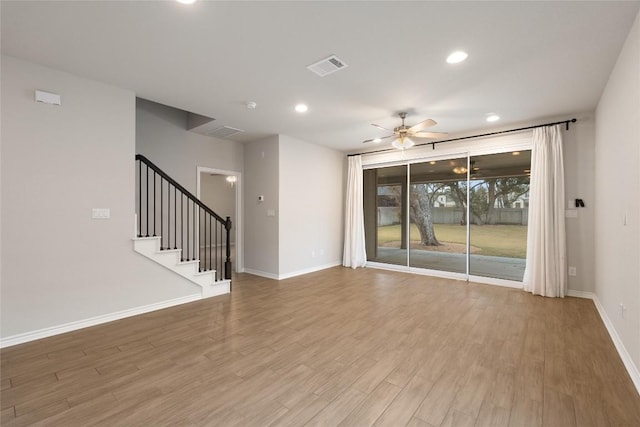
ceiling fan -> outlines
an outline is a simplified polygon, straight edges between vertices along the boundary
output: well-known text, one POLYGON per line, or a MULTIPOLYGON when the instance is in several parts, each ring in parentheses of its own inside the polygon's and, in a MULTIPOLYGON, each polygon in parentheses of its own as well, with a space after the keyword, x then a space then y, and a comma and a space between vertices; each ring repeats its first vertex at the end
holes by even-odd
POLYGON ((425 120, 413 126, 409 126, 405 125, 406 112, 401 112, 398 114, 402 121, 402 124, 392 130, 388 129, 376 124, 372 124, 372 126, 394 133, 383 137, 370 139, 363 141, 363 143, 375 142, 379 142, 385 139, 395 137, 395 139, 392 144, 395 148, 402 149, 412 147, 416 143, 410 138, 428 138, 435 139, 443 137, 447 135, 447 133, 439 132, 425 132, 424 130, 437 124, 434 120, 430 119, 425 120))

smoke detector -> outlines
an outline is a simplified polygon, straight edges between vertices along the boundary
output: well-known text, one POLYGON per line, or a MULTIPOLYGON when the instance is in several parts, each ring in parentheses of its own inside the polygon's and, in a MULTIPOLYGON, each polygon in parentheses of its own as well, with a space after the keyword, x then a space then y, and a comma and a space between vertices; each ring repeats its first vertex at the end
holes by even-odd
POLYGON ((309 70, 322 77, 331 74, 344 68, 348 67, 348 65, 334 55, 322 60, 308 66, 307 67, 309 70))

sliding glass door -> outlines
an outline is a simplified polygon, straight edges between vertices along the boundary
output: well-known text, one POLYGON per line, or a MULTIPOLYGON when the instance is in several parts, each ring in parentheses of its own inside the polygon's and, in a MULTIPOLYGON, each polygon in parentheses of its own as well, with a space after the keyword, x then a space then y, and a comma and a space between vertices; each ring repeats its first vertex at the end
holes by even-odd
POLYGON ((409 208, 411 227, 411 240, 409 266, 419 268, 466 274, 467 234, 464 217, 466 203, 467 165, 467 156, 450 159, 410 164, 410 179, 409 208))
POLYGON ((364 203, 367 258, 371 262, 427 271, 441 272, 445 276, 472 279, 487 278, 514 281, 522 281, 525 265, 529 194, 530 151, 513 151, 495 154, 454 156, 364 170, 364 203))
POLYGON ((471 157, 470 196, 470 254, 469 275, 488 277, 522 282, 525 265, 528 216, 531 151, 514 151, 510 152, 471 157))
POLYGON ((407 165, 400 166, 378 168, 364 171, 364 198, 366 247, 368 260, 381 263, 407 266, 407 230, 406 199, 407 177, 407 165))

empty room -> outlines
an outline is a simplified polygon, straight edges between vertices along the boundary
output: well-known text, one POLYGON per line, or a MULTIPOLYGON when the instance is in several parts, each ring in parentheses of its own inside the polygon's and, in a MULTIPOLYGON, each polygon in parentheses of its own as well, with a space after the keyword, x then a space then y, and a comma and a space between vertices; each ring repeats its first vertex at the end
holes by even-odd
POLYGON ((639 426, 640 418, 640 1, 474 2, 383 1, 4 1, 0 2, 1 59, 0 66, 0 424, 8 426, 558 426, 639 426))

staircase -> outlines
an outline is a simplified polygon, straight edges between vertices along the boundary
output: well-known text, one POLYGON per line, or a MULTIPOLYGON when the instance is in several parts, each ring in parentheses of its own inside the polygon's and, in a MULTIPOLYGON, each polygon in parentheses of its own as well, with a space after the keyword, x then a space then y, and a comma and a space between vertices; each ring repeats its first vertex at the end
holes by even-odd
POLYGON ((144 156, 136 154, 136 236, 133 241, 135 251, 201 287, 202 298, 229 293, 231 289, 230 231, 232 226, 230 218, 223 219, 144 156))

